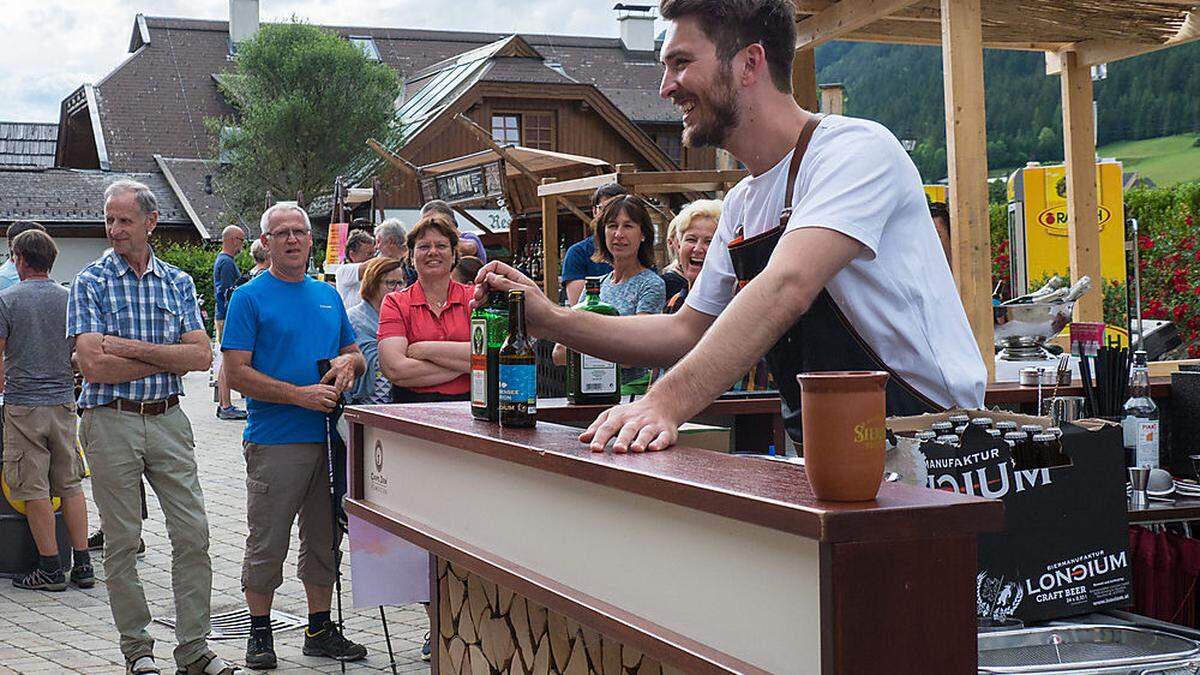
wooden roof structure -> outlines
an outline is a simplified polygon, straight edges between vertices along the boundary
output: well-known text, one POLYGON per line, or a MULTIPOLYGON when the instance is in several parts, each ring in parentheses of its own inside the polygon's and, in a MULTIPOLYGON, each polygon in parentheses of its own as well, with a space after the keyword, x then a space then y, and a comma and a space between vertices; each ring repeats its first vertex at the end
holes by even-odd
MULTIPOLYGON (((897 0, 797 0, 797 47, 792 80, 799 104, 809 110, 817 110, 814 47, 832 40, 938 45, 942 47, 952 230, 952 268, 964 306, 990 374, 994 374, 990 236, 988 228, 986 135, 982 49, 987 48, 1044 51, 1048 74, 1060 74, 1068 202, 1070 261, 1073 279, 1085 275, 1101 279, 1091 67, 1200 39, 1200 0, 897 0)), ((1076 321, 1103 321, 1102 295, 1094 291, 1075 304, 1076 321)))

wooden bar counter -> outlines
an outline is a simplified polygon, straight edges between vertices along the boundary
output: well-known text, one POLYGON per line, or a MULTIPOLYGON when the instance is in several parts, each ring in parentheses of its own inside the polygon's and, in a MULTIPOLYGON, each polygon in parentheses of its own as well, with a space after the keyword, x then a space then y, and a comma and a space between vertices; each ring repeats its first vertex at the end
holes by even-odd
POLYGON ((543 422, 534 430, 511 430, 473 420, 462 404, 351 407, 345 415, 351 426, 350 512, 432 552, 433 673, 823 673, 976 673, 976 534, 1002 528, 1003 514, 1000 502, 886 483, 874 502, 844 504, 815 501, 802 468, 785 462, 679 447, 660 453, 622 455, 589 452, 577 439, 578 430, 543 422))

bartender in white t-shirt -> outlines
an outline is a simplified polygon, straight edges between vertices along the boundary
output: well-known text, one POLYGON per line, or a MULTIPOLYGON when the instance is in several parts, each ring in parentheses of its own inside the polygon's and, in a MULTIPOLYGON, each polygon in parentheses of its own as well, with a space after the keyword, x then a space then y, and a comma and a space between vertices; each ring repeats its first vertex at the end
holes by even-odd
POLYGON ((786 428, 799 439, 799 392, 795 374, 814 370, 889 370, 888 414, 911 414, 953 407, 979 407, 983 402, 986 371, 929 214, 919 174, 894 135, 877 123, 840 116, 818 117, 798 107, 791 94, 791 67, 795 41, 793 4, 788 0, 758 0, 746 3, 691 3, 685 11, 672 0, 663 0, 659 11, 670 23, 661 58, 666 68, 660 93, 682 108, 685 144, 723 147, 745 164, 751 174, 728 193, 715 237, 684 309, 672 315, 611 317, 559 308, 537 291, 534 283, 504 264, 491 263, 480 272, 477 299, 490 288, 525 288, 529 332, 603 359, 634 365, 674 365, 643 399, 604 412, 580 437, 597 451, 613 440, 615 452, 664 449, 676 440, 678 425, 704 409, 765 354, 780 389, 786 428))

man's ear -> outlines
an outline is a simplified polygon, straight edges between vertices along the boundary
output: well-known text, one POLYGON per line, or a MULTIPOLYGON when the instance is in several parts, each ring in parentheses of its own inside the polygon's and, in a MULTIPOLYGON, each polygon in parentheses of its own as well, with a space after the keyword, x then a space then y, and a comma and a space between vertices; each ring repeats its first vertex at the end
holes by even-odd
POLYGON ((744 87, 752 85, 765 75, 769 77, 766 57, 764 47, 759 43, 755 42, 742 49, 734 58, 734 66, 739 76, 740 84, 744 87))

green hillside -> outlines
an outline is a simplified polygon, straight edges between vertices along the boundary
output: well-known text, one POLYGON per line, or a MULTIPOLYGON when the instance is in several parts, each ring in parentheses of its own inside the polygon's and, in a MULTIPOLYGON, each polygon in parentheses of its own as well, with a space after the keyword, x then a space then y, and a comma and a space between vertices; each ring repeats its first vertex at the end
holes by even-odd
POLYGON ((1124 170, 1128 172, 1136 171, 1163 187, 1189 181, 1200 180, 1200 148, 1195 145, 1197 136, 1193 134, 1181 134, 1172 136, 1134 141, 1117 142, 1098 148, 1101 157, 1114 157, 1122 161, 1124 170))
MULTIPOLYGON (((938 47, 832 42, 817 48, 818 82, 841 82, 846 86, 846 114, 877 120, 891 129, 899 138, 915 140, 914 160, 927 182, 946 176, 945 135, 941 53, 938 47)), ((1200 132, 1200 41, 1109 64, 1107 79, 1095 84, 1095 93, 1099 106, 1099 143, 1104 144, 1200 132)), ((1022 166, 1028 161, 1057 162, 1063 158, 1059 77, 1046 75, 1042 53, 984 50, 988 138, 988 164, 992 167, 1022 166)), ((1160 167, 1148 166, 1147 172, 1160 167)))

